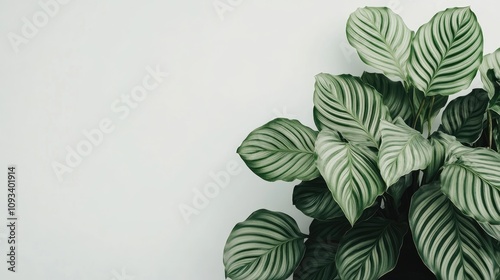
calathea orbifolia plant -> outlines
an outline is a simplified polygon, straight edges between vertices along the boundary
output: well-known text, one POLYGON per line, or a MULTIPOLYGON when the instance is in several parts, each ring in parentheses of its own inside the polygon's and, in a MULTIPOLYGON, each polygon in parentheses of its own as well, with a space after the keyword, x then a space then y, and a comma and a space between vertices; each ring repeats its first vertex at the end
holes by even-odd
POLYGON ((411 234, 416 249, 423 262, 438 279, 500 279, 500 246, 500 142, 500 49, 483 57, 483 41, 482 32, 475 15, 469 8, 452 8, 438 13, 414 33, 408 28, 400 17, 387 8, 366 7, 356 10, 347 21, 347 38, 364 62, 384 73, 364 73, 360 76, 317 74, 313 99, 316 130, 305 126, 296 120, 278 118, 252 131, 238 149, 238 153, 253 172, 265 180, 302 181, 293 191, 293 204, 306 215, 314 218, 307 234, 301 233, 295 221, 287 214, 259 209, 233 228, 224 247, 225 276, 232 279, 285 279, 293 274, 295 279, 377 279, 396 267, 405 234, 411 234), (484 89, 472 89, 468 94, 452 100, 443 111, 439 130, 431 131, 433 120, 447 103, 449 96, 469 87, 479 69, 484 89))

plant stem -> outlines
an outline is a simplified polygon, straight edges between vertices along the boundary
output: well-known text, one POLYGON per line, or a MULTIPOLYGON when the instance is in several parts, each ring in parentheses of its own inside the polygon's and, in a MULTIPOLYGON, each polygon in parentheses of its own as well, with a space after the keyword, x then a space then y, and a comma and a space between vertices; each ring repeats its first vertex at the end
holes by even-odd
POLYGON ((416 127, 417 122, 419 119, 419 117, 422 111, 424 106, 425 106, 425 101, 427 100, 423 99, 420 105, 414 120, 412 127, 413 128, 415 129, 416 127))
POLYGON ((490 111, 489 110, 487 114, 488 120, 488 146, 491 150, 492 146, 492 137, 493 139, 492 132, 493 128, 492 121, 492 116, 490 111))
POLYGON ((432 111, 434 104, 435 100, 435 96, 432 96, 431 102, 429 107, 428 110, 429 110, 427 119, 428 127, 428 136, 430 136, 432 127, 432 121, 431 119, 432 115, 432 111))

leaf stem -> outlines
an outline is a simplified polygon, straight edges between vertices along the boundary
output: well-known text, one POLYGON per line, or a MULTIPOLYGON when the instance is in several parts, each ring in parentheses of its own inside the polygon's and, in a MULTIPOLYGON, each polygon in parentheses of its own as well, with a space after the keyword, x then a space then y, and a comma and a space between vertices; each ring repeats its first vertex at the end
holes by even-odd
POLYGON ((426 100, 427 99, 423 99, 416 114, 412 127, 413 128, 415 129, 416 127, 417 122, 419 119, 419 117, 422 111, 424 106, 425 106, 426 100))
POLYGON ((493 127, 492 122, 492 118, 491 111, 489 111, 487 112, 488 122, 488 146, 491 150, 492 146, 492 137, 493 139, 492 133, 493 127))
POLYGON ((428 124, 428 136, 430 136, 432 127, 432 122, 431 118, 432 116, 432 112, 435 100, 435 96, 432 96, 431 102, 429 107, 428 110, 427 122, 428 124))

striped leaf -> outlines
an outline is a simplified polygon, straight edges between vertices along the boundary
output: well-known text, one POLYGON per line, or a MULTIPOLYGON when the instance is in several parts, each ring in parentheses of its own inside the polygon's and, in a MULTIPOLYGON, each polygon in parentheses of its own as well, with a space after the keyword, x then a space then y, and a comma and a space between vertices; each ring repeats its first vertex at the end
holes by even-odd
POLYGON ((388 186, 395 184, 401 177, 415 170, 424 169, 431 163, 432 148, 428 141, 417 131, 407 126, 401 118, 397 118, 394 124, 383 120, 380 125, 382 137, 378 162, 382 177, 388 186))
POLYGON ((320 172, 324 178, 335 200, 341 208, 352 225, 361 215, 363 211, 374 203, 376 198, 383 193, 386 189, 385 185, 379 173, 376 162, 376 153, 364 147, 351 144, 342 140, 337 132, 326 130, 322 130, 319 134, 316 143, 317 165, 320 172))
POLYGON ((493 259, 493 251, 492 240, 485 234, 474 220, 462 214, 441 192, 439 182, 420 188, 413 196, 410 208, 409 217, 410 225, 417 250, 423 261, 438 279, 448 279, 452 280, 459 279, 495 279, 495 265, 493 259))
MULTIPOLYGON (((489 69, 486 74, 489 80, 492 85, 494 93, 491 97, 490 95, 490 100, 488 106, 488 110, 494 112, 498 115, 500 115, 500 81, 496 76, 494 69, 489 69)), ((489 88, 489 85, 485 85, 488 86, 489 88)))
POLYGON ((365 280, 376 279, 390 271, 396 266, 406 229, 400 225, 390 220, 380 217, 375 217, 355 225, 342 239, 336 255, 336 262, 339 275, 341 279, 347 279, 352 280, 361 279, 365 280))
POLYGON ((314 220, 311 224, 309 238, 306 242, 306 252, 300 264, 294 272, 294 280, 330 280, 335 279, 338 275, 335 262, 335 258, 340 240, 347 230, 351 228, 350 224, 345 217, 342 217, 327 221, 322 221, 314 220))
POLYGON ((257 175, 263 179, 269 181, 283 180, 284 181, 292 181, 296 179, 303 180, 312 180, 320 175, 315 165, 314 150, 314 143, 318 133, 303 125, 299 121, 281 118, 277 118, 258 128, 251 132, 238 149, 237 151, 248 167, 257 175))
POLYGON ((386 75, 390 76, 399 77, 402 81, 406 81, 407 75, 406 65, 410 55, 410 45, 412 37, 412 31, 406 26, 401 17, 386 7, 367 7, 363 8, 359 8, 353 13, 349 17, 346 30, 348 42, 356 49, 361 59, 367 64, 383 71, 386 75))
POLYGON ((424 183, 427 184, 436 179, 442 166, 444 165, 450 145, 457 143, 456 138, 440 131, 438 131, 433 133, 430 137, 430 143, 432 147, 432 151, 431 162, 424 171, 424 183))
POLYGON ((496 82, 500 80, 500 48, 494 52, 490 54, 485 55, 479 69, 481 78, 485 89, 488 93, 489 98, 492 99, 496 95, 498 86, 496 82), (492 71, 493 76, 488 76, 491 69, 492 71))
POLYGON ((486 91, 479 89, 474 89, 471 93, 465 96, 459 97, 451 101, 443 112, 442 119, 442 124, 440 129, 446 133, 455 136, 458 141, 469 144, 475 143, 482 134, 484 117, 489 100, 486 91))
POLYGON ((382 94, 383 103, 388 107, 390 114, 392 118, 396 118, 399 116, 405 120, 408 120, 412 115, 412 107, 411 100, 407 94, 405 88, 401 82, 396 82, 392 81, 383 75, 381 74, 364 72, 361 78, 364 82, 370 85, 375 88, 378 92, 382 94))
POLYGON ((261 279, 274 279, 278 280, 288 278, 297 266, 304 255, 305 249, 304 241, 305 235, 301 233, 295 221, 289 216, 283 213, 262 209, 253 213, 243 222, 237 224, 233 229, 228 238, 225 246, 223 259, 225 268, 225 276, 234 280, 261 279))
POLYGON ((381 119, 391 120, 387 107, 383 104, 381 95, 370 86, 362 82, 360 78, 347 75, 334 76, 329 74, 317 74, 316 79, 314 98, 314 116, 316 125, 320 130, 325 129, 329 129, 339 131, 346 139, 369 146, 378 147, 380 138, 379 125, 381 119))
POLYGON ((451 156, 450 162, 445 165, 440 177, 442 184, 442 190, 459 210, 469 216, 480 222, 484 222, 494 224, 500 224, 500 154, 492 150, 484 148, 462 148, 455 151, 451 156))
POLYGON ((465 8, 450 8, 436 14, 430 21, 419 28, 412 43, 412 50, 408 67, 409 75, 415 86, 427 96, 442 95, 450 95, 468 87, 472 81, 482 60, 483 44, 482 31, 474 13, 467 7, 465 8))
POLYGON ((485 232, 498 241, 500 241, 500 225, 492 225, 488 223, 479 223, 479 224, 485 232))
POLYGON ((311 181, 304 181, 295 187, 293 193, 293 204, 302 212, 306 215, 319 220, 326 220, 342 216, 344 215, 341 208, 335 201, 326 183, 323 178, 319 177, 311 181))

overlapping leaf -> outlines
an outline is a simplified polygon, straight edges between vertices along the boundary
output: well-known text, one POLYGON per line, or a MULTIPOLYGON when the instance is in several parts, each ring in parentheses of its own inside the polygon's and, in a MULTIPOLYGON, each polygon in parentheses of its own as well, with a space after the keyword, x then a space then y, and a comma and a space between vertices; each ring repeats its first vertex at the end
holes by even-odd
POLYGON ((450 102, 444 111, 443 110, 441 130, 448 134, 455 136, 457 140, 463 143, 472 144, 480 137, 483 129, 483 123, 484 117, 489 100, 486 91, 480 89, 476 89, 466 96, 459 97, 450 102))
POLYGON ((391 117, 395 118, 399 116, 405 120, 408 120, 412 115, 412 107, 411 100, 406 93, 406 90, 401 82, 396 82, 392 81, 383 75, 381 74, 364 72, 361 78, 364 82, 374 87, 378 92, 382 94, 383 102, 388 108, 390 112, 391 117))
POLYGON ((380 138, 379 125, 381 119, 391 120, 387 107, 383 104, 381 95, 372 87, 362 82, 360 78, 347 75, 334 76, 329 74, 318 74, 316 78, 314 97, 314 111, 315 123, 320 130, 327 129, 338 131, 348 140, 374 147, 378 147, 380 138))
POLYGON ((396 183, 392 185, 388 188, 387 192, 393 199, 397 207, 398 206, 399 206, 402 197, 407 188, 412 185, 412 178, 411 174, 407 174, 399 179, 396 183))
POLYGON ((292 181, 296 179, 303 180, 312 180, 320 175, 315 165, 314 152, 314 143, 318 133, 303 125, 299 121, 281 118, 277 118, 251 132, 238 149, 237 151, 248 167, 256 174, 265 180, 270 181, 282 180, 285 181, 292 181))
POLYGON ((496 88, 498 87, 496 81, 500 80, 500 48, 494 52, 490 54, 485 55, 479 69, 481 75, 481 79, 487 92, 490 99, 493 99, 497 92, 496 88), (493 75, 491 78, 489 75, 490 70, 492 70, 493 75))
POLYGON ((488 223, 479 223, 479 224, 487 234, 494 238, 498 241, 500 241, 500 225, 492 225, 488 223))
POLYGON ((432 151, 431 162, 424 171, 424 183, 429 183, 435 179, 440 169, 444 164, 447 156, 447 152, 452 144, 457 143, 456 138, 454 137, 439 131, 437 131, 430 136, 430 143, 432 147, 432 151))
POLYGON ((305 249, 304 240, 305 236, 300 231, 295 221, 289 216, 283 213, 262 209, 253 213, 243 222, 237 224, 233 229, 229 236, 224 249, 224 257, 225 275, 233 280, 262 279, 269 279, 284 280, 290 276, 304 255, 305 249))
POLYGON ((383 71, 386 75, 398 77, 405 82, 407 76, 406 67, 410 54, 410 45, 412 37, 412 31, 406 26, 401 17, 385 7, 366 7, 357 9, 348 19, 346 31, 348 41, 357 51, 361 59, 367 64, 383 71))
POLYGON ((483 148, 464 148, 460 149, 456 149, 452 155, 449 163, 445 165, 440 177, 442 184, 442 190, 449 198, 457 208, 467 215, 480 222, 484 222, 496 225, 500 223, 500 154, 492 150, 483 148))
POLYGON ((368 220, 358 223, 350 230, 346 234, 342 239, 336 257, 337 268, 341 279, 345 279, 354 280, 358 279, 366 280, 377 279, 381 276, 392 270, 396 265, 406 229, 401 225, 389 220, 379 217, 374 217, 368 220))
POLYGON ((430 21, 419 28, 412 43, 412 50, 408 67, 409 75, 415 86, 427 96, 442 95, 450 95, 468 87, 473 79, 482 60, 483 44, 482 31, 474 13, 467 7, 465 8, 450 8, 436 14, 430 21))
POLYGON ((306 215, 321 220, 326 220, 342 216, 344 215, 341 208, 335 201, 326 183, 323 178, 319 177, 311 181, 304 181, 295 187, 293 193, 293 204, 306 215))
POLYGON ((410 226, 417 249, 422 259, 429 269, 435 274, 438 279, 448 279, 452 280, 459 279, 495 279, 495 264, 493 258, 492 240, 485 234, 474 220, 462 214, 441 192, 439 182, 423 187, 416 192, 412 199, 409 216, 410 226))
POLYGON ((431 122, 439 113, 442 108, 445 107, 449 98, 448 96, 444 96, 438 95, 425 97, 424 93, 416 89, 412 95, 413 108, 414 107, 416 111, 422 104, 424 102, 423 110, 419 116, 420 125, 424 125, 430 117, 431 122))
POLYGON ((352 225, 361 215, 364 210, 374 203, 376 198, 387 189, 379 173, 376 162, 377 158, 375 152, 363 147, 345 142, 341 139, 338 133, 330 130, 322 130, 319 134, 316 142, 317 164, 319 170, 326 182, 335 200, 342 209, 345 215, 352 225))
POLYGON ((382 177, 389 187, 398 181, 400 177, 409 173, 414 170, 425 169, 431 161, 432 152, 432 148, 428 141, 417 131, 407 126, 401 118, 397 118, 394 124, 386 121, 382 121, 380 127, 381 127, 382 139, 379 154, 379 160, 378 162, 382 177))

